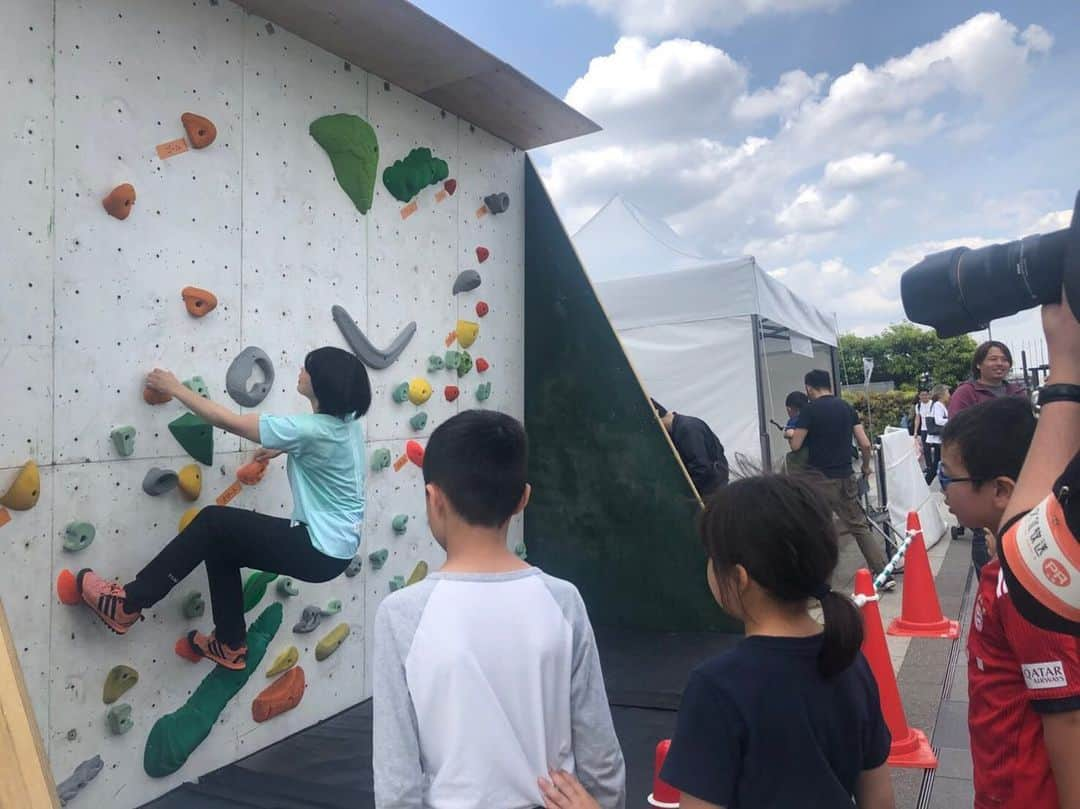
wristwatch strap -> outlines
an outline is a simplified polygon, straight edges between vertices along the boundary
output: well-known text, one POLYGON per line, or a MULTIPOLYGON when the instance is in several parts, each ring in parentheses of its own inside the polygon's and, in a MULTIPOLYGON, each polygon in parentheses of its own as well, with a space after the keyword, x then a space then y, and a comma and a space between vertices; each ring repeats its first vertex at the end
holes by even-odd
POLYGON ((1041 407, 1052 402, 1066 401, 1080 403, 1080 385, 1064 383, 1057 383, 1044 386, 1038 390, 1038 405, 1041 407))

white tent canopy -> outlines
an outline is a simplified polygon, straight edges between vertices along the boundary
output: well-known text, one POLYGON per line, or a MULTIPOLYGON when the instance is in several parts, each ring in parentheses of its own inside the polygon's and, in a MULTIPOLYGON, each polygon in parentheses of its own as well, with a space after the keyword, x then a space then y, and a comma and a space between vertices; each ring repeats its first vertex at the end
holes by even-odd
POLYGON ((770 420, 787 421, 783 403, 788 392, 803 389, 802 376, 813 367, 833 370, 833 348, 838 344, 834 319, 802 300, 759 267, 752 256, 718 260, 691 247, 663 221, 652 217, 617 195, 572 237, 575 248, 621 341, 650 395, 672 410, 703 418, 717 434, 732 460, 739 455, 762 467, 781 459, 787 450, 777 431, 769 442, 770 420))

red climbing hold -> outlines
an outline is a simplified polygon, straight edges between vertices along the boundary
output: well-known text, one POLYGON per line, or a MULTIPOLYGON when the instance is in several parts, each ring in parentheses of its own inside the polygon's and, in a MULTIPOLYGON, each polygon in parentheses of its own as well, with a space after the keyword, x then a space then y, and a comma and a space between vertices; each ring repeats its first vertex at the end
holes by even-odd
POLYGON ((263 722, 294 708, 299 704, 303 696, 306 684, 304 671, 301 667, 296 666, 277 679, 257 695, 252 704, 252 716, 255 722, 263 722))
POLYGON ((478 317, 481 318, 485 317, 489 312, 489 306, 486 302, 482 301, 478 301, 475 307, 475 310, 478 317))
POLYGON ((443 188, 448 194, 452 196, 455 192, 457 187, 457 183, 456 179, 451 178, 446 180, 443 184, 443 188))
POLYGON ((490 257, 490 252, 487 247, 479 246, 476 249, 476 254, 479 264, 484 262, 490 257))
POLYGON ((267 469, 269 460, 258 461, 254 460, 240 467, 237 471, 236 475, 238 480, 245 485, 253 486, 259 483, 262 479, 267 469))
POLYGON ((447 402, 454 402, 459 396, 460 392, 458 387, 453 385, 449 385, 444 388, 444 395, 447 402))
POLYGON ((192 646, 186 635, 179 638, 174 646, 174 650, 177 655, 193 663, 198 663, 203 660, 203 656, 198 653, 192 646))
POLYGON ((56 584, 57 592, 60 600, 63 604, 71 606, 79 604, 81 599, 75 575, 69 569, 64 569, 59 573, 56 584))
POLYGON ((200 318, 212 311, 218 304, 217 298, 210 291, 192 286, 187 286, 180 291, 188 312, 193 317, 200 318))
POLYGON ((481 357, 476 359, 475 363, 475 367, 478 373, 484 373, 490 368, 490 364, 485 359, 481 357))
POLYGON ((125 183, 114 188, 102 201, 103 206, 109 215, 121 220, 126 219, 131 211, 136 199, 135 189, 131 184, 125 183))
POLYGON ((409 460, 418 466, 422 467, 424 458, 424 449, 420 444, 411 440, 407 442, 406 449, 406 454, 409 460))

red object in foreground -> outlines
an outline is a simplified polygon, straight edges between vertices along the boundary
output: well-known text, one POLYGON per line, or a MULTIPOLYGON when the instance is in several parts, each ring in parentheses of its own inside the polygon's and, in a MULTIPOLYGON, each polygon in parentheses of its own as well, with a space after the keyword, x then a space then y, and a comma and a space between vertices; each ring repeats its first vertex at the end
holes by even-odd
POLYGON ((655 753, 654 768, 653 791, 646 799, 650 805, 664 809, 678 809, 681 796, 679 790, 666 783, 659 777, 671 744, 671 739, 664 739, 658 743, 655 753))
POLYGON ((917 512, 908 513, 907 529, 916 533, 906 555, 904 568, 905 572, 901 616, 891 622, 887 630, 888 634, 898 636, 955 639, 959 637, 959 622, 944 617, 940 606, 917 512))
MULTIPOLYGON (((864 635, 862 651, 870 666, 878 686, 883 714, 892 738, 888 765, 895 767, 936 769, 938 761, 925 734, 921 731, 908 726, 906 717, 896 681, 877 602, 868 600, 862 608, 864 623, 864 635)), ((873 578, 866 568, 857 571, 855 578, 855 595, 874 596, 873 578)))
POLYGON ((63 569, 58 576, 56 586, 58 595, 61 602, 66 605, 72 606, 81 603, 81 596, 79 592, 75 575, 69 569, 63 569))
POLYGON ((424 457, 424 449, 417 441, 409 440, 406 445, 406 454, 409 460, 418 466, 422 468, 424 457))

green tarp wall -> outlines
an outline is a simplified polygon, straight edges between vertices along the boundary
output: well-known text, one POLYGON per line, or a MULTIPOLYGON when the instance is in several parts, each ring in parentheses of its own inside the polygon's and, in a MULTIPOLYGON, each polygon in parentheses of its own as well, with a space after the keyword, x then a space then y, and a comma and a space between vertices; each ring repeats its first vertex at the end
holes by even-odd
POLYGON ((529 474, 534 493, 524 519, 529 561, 579 587, 594 624, 672 631, 708 630, 738 631, 738 625, 719 610, 706 586, 704 551, 697 537, 695 521, 700 508, 697 496, 592 288, 532 162, 526 161, 525 193, 525 421, 531 448, 529 474))

